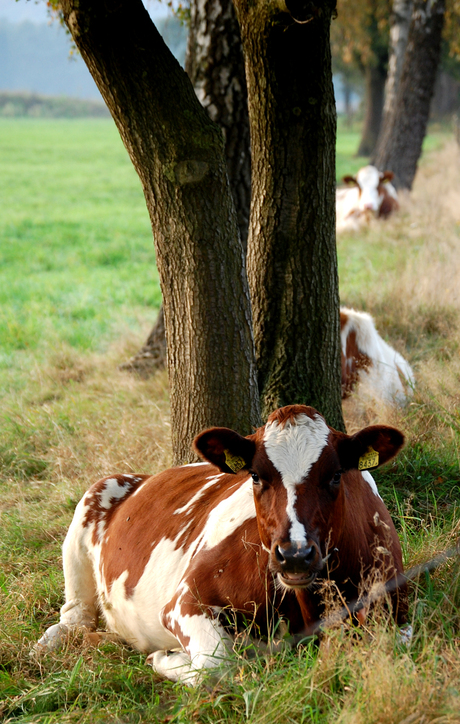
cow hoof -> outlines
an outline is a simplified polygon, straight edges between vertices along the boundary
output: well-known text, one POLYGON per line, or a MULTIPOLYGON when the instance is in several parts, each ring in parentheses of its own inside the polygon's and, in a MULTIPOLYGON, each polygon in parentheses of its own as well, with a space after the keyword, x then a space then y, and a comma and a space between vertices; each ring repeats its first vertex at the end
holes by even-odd
POLYGON ((49 627, 42 637, 38 641, 34 646, 31 652, 31 656, 39 656, 58 649, 61 648, 70 630, 67 625, 59 623, 49 627))

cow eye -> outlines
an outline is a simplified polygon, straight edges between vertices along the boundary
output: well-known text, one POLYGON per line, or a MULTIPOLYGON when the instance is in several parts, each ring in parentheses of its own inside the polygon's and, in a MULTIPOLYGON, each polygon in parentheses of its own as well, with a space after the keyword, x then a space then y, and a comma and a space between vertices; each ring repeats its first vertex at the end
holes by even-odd
POLYGON ((251 472, 251 476, 255 484, 260 484, 260 479, 256 472, 251 472))
POLYGON ((336 472, 331 480, 331 485, 336 486, 338 486, 339 485, 341 480, 342 470, 340 470, 336 472))

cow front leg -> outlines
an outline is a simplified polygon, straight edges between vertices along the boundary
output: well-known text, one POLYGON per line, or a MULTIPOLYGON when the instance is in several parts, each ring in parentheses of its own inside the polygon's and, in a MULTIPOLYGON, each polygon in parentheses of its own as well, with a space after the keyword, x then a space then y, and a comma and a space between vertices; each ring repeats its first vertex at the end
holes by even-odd
POLYGON ((196 684, 204 670, 208 670, 219 666, 228 657, 232 650, 233 641, 209 608, 199 604, 193 600, 186 586, 162 609, 160 616, 161 622, 165 629, 172 633, 182 648, 182 650, 167 651, 163 650, 150 654, 147 661, 159 675, 174 681, 181 681, 192 685, 196 684))

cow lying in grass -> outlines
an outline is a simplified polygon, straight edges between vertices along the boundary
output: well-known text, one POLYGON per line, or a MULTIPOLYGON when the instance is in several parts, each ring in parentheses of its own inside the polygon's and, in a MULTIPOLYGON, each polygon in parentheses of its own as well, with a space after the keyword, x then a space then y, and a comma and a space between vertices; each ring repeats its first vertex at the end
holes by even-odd
MULTIPOLYGON (((355 600, 369 574, 389 581, 402 572, 401 547, 392 521, 368 470, 390 460, 403 445, 403 434, 388 426, 370 426, 351 436, 332 430, 314 408, 296 405, 275 410, 265 425, 246 438, 227 428, 212 428, 197 436, 193 447, 207 461, 171 469, 156 475, 115 475, 95 483, 79 503, 63 547, 66 604, 61 609, 60 623, 50 627, 37 644, 38 651, 57 647, 67 631, 82 627, 95 631, 100 613, 109 629, 138 650, 146 652, 155 671, 170 679, 195 683, 202 669, 214 668, 231 649, 233 641, 225 612, 232 611, 236 620, 253 620, 260 633, 267 633, 274 619, 285 621, 294 634, 315 623, 322 613, 321 586, 326 579, 333 579, 345 601, 355 600)), ((403 624, 406 613, 404 594, 400 591, 391 595, 395 620, 403 624)))
POLYGON ((403 404, 412 393, 415 382, 413 373, 409 364, 400 354, 384 341, 377 331, 373 319, 369 314, 344 307, 340 308, 341 338, 342 388, 342 398, 347 398, 351 393, 359 381, 365 383, 368 391, 372 392, 376 398, 392 403, 403 404))
POLYGON ((376 167, 369 165, 360 169, 355 176, 348 175, 343 177, 343 181, 349 186, 345 188, 339 188, 336 192, 336 226, 337 232, 346 231, 356 231, 367 224, 371 218, 387 218, 390 214, 399 209, 398 193, 391 182, 395 174, 389 171, 379 172, 376 167))

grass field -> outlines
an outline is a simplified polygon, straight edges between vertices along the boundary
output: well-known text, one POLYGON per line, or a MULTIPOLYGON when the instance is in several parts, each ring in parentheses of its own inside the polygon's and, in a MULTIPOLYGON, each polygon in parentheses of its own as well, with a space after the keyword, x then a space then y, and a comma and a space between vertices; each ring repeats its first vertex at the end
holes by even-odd
MULTIPOLYGON (((140 185, 110 120, 0 120, 0 192, 3 200, 0 232, 0 717, 4 722, 77 723, 175 722, 277 724, 419 724, 460 722, 460 569, 455 559, 412 586, 410 615, 416 632, 411 647, 401 646, 391 625, 378 612, 359 634, 341 628, 328 632, 319 648, 311 647, 249 661, 238 655, 217 684, 210 681, 194 689, 162 681, 144 663, 145 657, 126 647, 106 643, 96 648, 76 637, 60 652, 36 661, 29 650, 46 627, 56 622, 63 599, 60 547, 76 503, 85 489, 100 476, 116 472, 155 472, 170 464, 168 389, 164 372, 143 381, 119 370, 119 365, 139 348, 154 321, 160 298, 149 222, 140 185)), ((379 421, 397 425, 406 433, 408 444, 395 463, 376 472, 376 480, 400 532, 406 565, 417 564, 450 545, 459 537, 460 331, 460 153, 448 133, 438 130, 428 136, 425 154, 411 198, 404 199, 398 216, 358 233, 338 239, 341 302, 373 313, 379 331, 411 361, 418 381, 412 402, 403 410, 391 409, 365 390, 345 404, 348 431, 379 421)), ((357 170, 364 160, 352 158, 358 134, 341 130, 338 145, 338 176, 357 170)))

